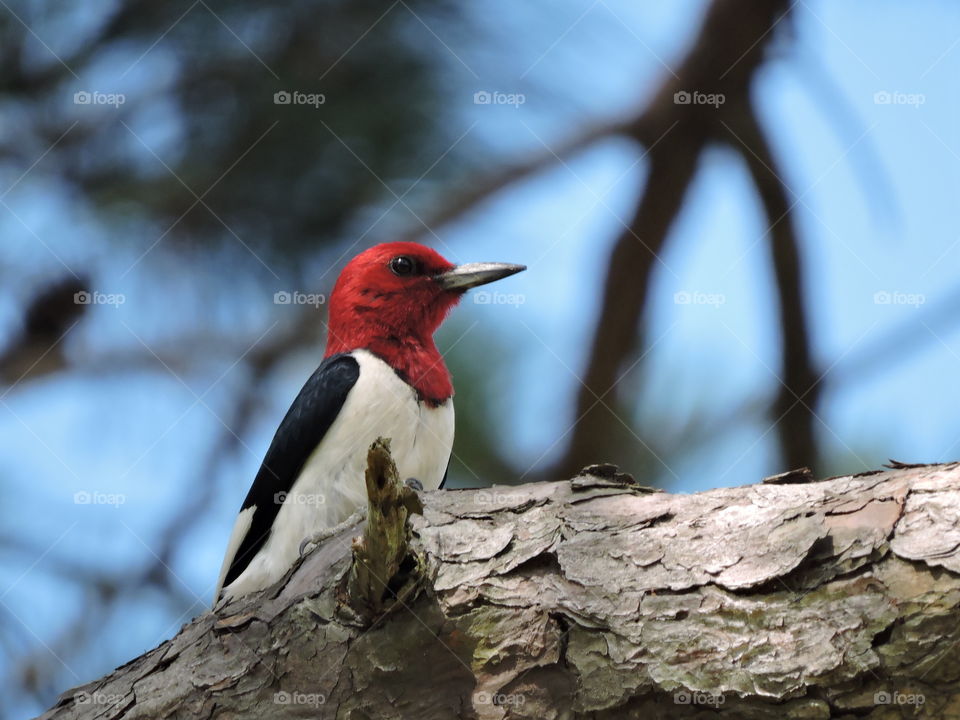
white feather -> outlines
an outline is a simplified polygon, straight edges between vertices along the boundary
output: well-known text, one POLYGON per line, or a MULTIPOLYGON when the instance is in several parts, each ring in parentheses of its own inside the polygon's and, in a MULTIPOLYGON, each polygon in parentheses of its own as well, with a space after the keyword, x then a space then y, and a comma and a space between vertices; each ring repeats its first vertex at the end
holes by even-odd
POLYGON ((231 564, 243 539, 249 530, 252 523, 253 516, 257 508, 256 505, 243 509, 239 514, 232 530, 223 562, 221 568, 214 597, 215 601, 219 596, 225 578, 231 564))
MULTIPOLYGON (((275 518, 268 540, 237 579, 222 591, 226 598, 265 588, 279 579, 297 559, 301 542, 316 533, 340 523, 366 504, 364 473, 367 451, 377 436, 390 438, 392 455, 402 479, 417 478, 425 489, 438 489, 448 464, 454 436, 454 414, 452 398, 435 408, 419 401, 413 388, 402 380, 387 363, 365 350, 352 352, 360 366, 359 378, 348 394, 340 413, 308 460, 275 518)), ((247 508, 238 518, 232 534, 220 579, 221 583, 241 541, 250 526, 255 508, 247 508)))

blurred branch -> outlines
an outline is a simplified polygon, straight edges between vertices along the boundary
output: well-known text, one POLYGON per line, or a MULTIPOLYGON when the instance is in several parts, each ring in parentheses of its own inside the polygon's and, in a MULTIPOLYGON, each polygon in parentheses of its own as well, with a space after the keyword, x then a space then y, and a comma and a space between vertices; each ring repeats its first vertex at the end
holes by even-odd
POLYGON ((597 142, 610 137, 636 135, 641 131, 635 126, 636 120, 631 118, 595 124, 588 127, 544 151, 535 153, 529 158, 519 163, 502 168, 471 183, 468 188, 453 192, 440 208, 427 216, 423 221, 400 236, 401 241, 421 241, 433 231, 450 222, 458 219, 509 185, 528 178, 592 146, 597 142))
MULTIPOLYGON (((177 557, 194 528, 206 518, 222 487, 216 480, 227 460, 235 455, 249 429, 260 402, 262 382, 282 362, 299 349, 318 343, 323 333, 323 321, 314 309, 304 309, 284 330, 276 332, 248 352, 232 338, 204 337, 183 344, 177 353, 167 349, 168 359, 148 352, 131 352, 84 359, 68 367, 64 358, 58 354, 58 363, 39 362, 25 377, 33 379, 66 369, 77 371, 94 368, 115 374, 118 366, 130 369, 187 371, 214 355, 228 355, 234 363, 239 356, 250 375, 230 397, 231 407, 222 420, 222 432, 206 453, 206 459, 199 467, 187 502, 182 502, 151 544, 149 554, 131 570, 130 566, 108 569, 101 564, 89 565, 47 554, 22 538, 11 536, 0 537, 0 547, 6 553, 20 554, 29 559, 44 556, 45 571, 86 591, 86 601, 76 611, 75 620, 45 645, 24 653, 9 651, 9 659, 18 668, 19 684, 41 702, 46 702, 58 685, 78 678, 63 675, 65 667, 53 659, 79 657, 81 648, 89 647, 118 608, 141 603, 145 593, 155 588, 157 597, 164 598, 176 625, 206 606, 208 598, 186 585, 176 573, 177 557)), ((58 329, 71 308, 85 309, 85 304, 73 305, 70 283, 62 283, 40 294, 28 310, 23 333, 35 345, 58 329)), ((17 347, 30 346, 20 342, 17 347)))
MULTIPOLYGON (((826 364, 830 369, 821 376, 817 392, 821 397, 842 387, 849 388, 867 381, 877 374, 895 371, 898 364, 916 355, 928 345, 944 344, 942 333, 957 332, 960 315, 960 285, 937 303, 896 324, 871 341, 866 338, 848 353, 826 364)), ((717 442, 727 433, 772 412, 772 401, 762 393, 743 400, 727 410, 709 419, 700 417, 676 431, 662 445, 662 456, 670 457, 707 442, 717 442)), ((837 474, 843 472, 860 471, 868 469, 861 464, 857 468, 845 467, 824 468, 826 472, 837 474)), ((878 458, 865 458, 871 462, 878 458)))
POLYGON ((763 61, 765 45, 773 38, 773 31, 790 9, 784 0, 716 0, 710 5, 695 44, 675 75, 666 79, 649 107, 634 123, 634 137, 649 138, 648 126, 667 129, 646 147, 651 170, 633 221, 616 243, 610 259, 604 293, 583 384, 579 392, 571 443, 558 468, 549 471, 566 478, 582 467, 598 460, 619 460, 610 439, 623 434, 615 409, 615 395, 606 401, 621 378, 620 372, 637 346, 638 327, 646 300, 650 275, 695 173, 696 161, 707 143, 720 137, 724 117, 747 99, 753 74, 763 61), (678 93, 718 94, 726 101, 716 105, 677 102, 678 93))
POLYGON ((694 175, 702 141, 682 137, 679 133, 650 150, 648 154, 651 169, 646 190, 634 217, 616 243, 609 264, 586 373, 578 391, 575 415, 577 421, 566 454, 558 468, 545 472, 554 472, 560 477, 571 477, 592 459, 611 459, 621 449, 632 444, 627 437, 625 443, 616 405, 616 386, 620 379, 619 372, 637 345, 637 331, 648 288, 650 276, 674 218, 682 206, 687 189, 694 175))
MULTIPOLYGON (((230 412, 226 419, 220 419, 222 430, 207 452, 206 459, 196 477, 194 485, 196 492, 190 496, 190 501, 181 504, 177 513, 170 519, 153 547, 153 560, 134 584, 139 584, 157 578, 168 587, 175 588, 182 584, 171 569, 176 552, 182 548, 183 540, 194 526, 207 515, 218 495, 220 488, 216 480, 220 468, 227 459, 233 456, 240 446, 246 448, 242 439, 248 432, 260 400, 262 383, 281 361, 289 357, 295 350, 318 341, 323 324, 318 321, 316 311, 307 309, 301 312, 296 322, 285 331, 277 334, 273 341, 260 343, 241 358, 252 375, 232 397, 230 412)), ((191 594, 189 605, 190 609, 204 599, 191 594)))
MULTIPOLYGON (((723 123, 747 99, 751 82, 777 27, 791 9, 785 0, 714 0, 707 12, 697 39, 677 72, 663 82, 650 104, 636 118, 596 125, 562 143, 559 147, 496 173, 460 194, 405 237, 417 240, 429 230, 455 219, 511 183, 527 177, 609 136, 630 136, 646 148, 650 171, 644 192, 632 220, 614 246, 586 371, 578 396, 570 446, 558 467, 544 470, 541 476, 569 476, 597 459, 611 460, 624 446, 625 429, 627 445, 635 446, 636 435, 619 417, 615 388, 621 377, 619 373, 638 344, 637 331, 645 303, 650 276, 695 173, 697 157, 710 141, 728 139, 723 123), (727 101, 717 106, 677 102, 678 93, 719 93, 727 101)), ((784 335, 784 373, 787 386, 801 394, 810 388, 810 359, 802 308, 798 258, 792 233, 786 242, 775 241, 773 255, 775 273, 781 286, 782 316, 790 323, 784 335)), ((788 457, 813 452, 813 434, 809 431, 783 449, 788 457)), ((795 408, 781 399, 777 406, 790 414, 787 429, 803 423, 804 405, 795 408)), ((798 464, 810 463, 815 451, 798 464)), ((776 200, 766 196, 765 205, 776 200)))
POLYGON ((24 312, 22 328, 6 346, 0 354, 0 385, 11 385, 30 378, 62 370, 66 365, 62 340, 79 321, 87 306, 81 301, 86 290, 86 280, 74 275, 65 275, 46 286, 34 295, 24 312))
POLYGON ((0 547, 4 552, 20 554, 28 558, 43 556, 46 571, 87 591, 88 599, 75 618, 57 638, 49 640, 46 646, 15 658, 22 684, 39 700, 45 701, 53 693, 55 683, 63 682, 61 668, 53 663, 53 657, 76 657, 78 648, 86 647, 96 638, 115 609, 134 602, 130 599, 155 588, 178 618, 175 625, 192 616, 198 606, 205 609, 208 599, 188 587, 175 572, 176 554, 184 549, 184 540, 207 516, 220 491, 217 477, 222 466, 236 451, 248 431, 258 405, 262 383, 276 364, 287 357, 293 338, 311 339, 311 333, 283 333, 271 346, 252 351, 246 358, 252 376, 234 397, 230 413, 223 421, 223 429, 217 441, 212 443, 192 485, 194 490, 166 523, 146 558, 135 566, 135 573, 128 566, 108 571, 102 564, 87 565, 45 554, 37 547, 17 536, 0 536, 0 547))
MULTIPOLYGON (((633 218, 614 246, 587 368, 578 396, 571 443, 558 467, 545 470, 541 475, 570 476, 579 468, 599 459, 610 459, 624 444, 615 439, 626 431, 634 434, 618 416, 615 389, 620 371, 637 345, 637 330, 645 303, 650 276, 693 177, 700 152, 710 142, 722 137, 723 119, 747 98, 754 71, 759 67, 775 27, 786 17, 790 6, 785 0, 715 0, 708 9, 696 42, 676 73, 665 80, 646 109, 633 119, 595 125, 551 150, 490 176, 456 197, 404 238, 419 239, 428 231, 460 216, 511 183, 527 177, 606 138, 619 135, 631 137, 645 147, 651 170, 633 218), (677 102, 678 93, 720 93, 727 101, 717 106, 677 102)), ((791 266, 799 269, 798 260, 779 244, 774 249, 775 272, 783 287, 784 312, 793 327, 784 349, 792 358, 784 363, 788 386, 806 389, 804 369, 809 367, 805 328, 794 297, 799 298, 799 277, 790 282, 791 266)), ((796 447, 813 447, 803 437, 796 447)), ((797 449, 784 453, 793 457, 797 449)))
POLYGON ((744 159, 761 201, 767 228, 764 234, 769 243, 776 290, 778 296, 781 368, 777 397, 771 409, 778 436, 783 466, 790 468, 806 466, 817 468, 819 459, 814 425, 821 389, 811 352, 809 324, 804 301, 804 275, 793 208, 800 200, 791 202, 788 193, 792 194, 782 178, 783 171, 774 157, 767 137, 757 118, 755 106, 744 103, 738 112, 729 113, 737 131, 728 128, 733 136, 729 143, 744 159))
MULTIPOLYGON (((73 357, 67 357, 60 346, 72 324, 58 335, 54 331, 60 326, 53 322, 45 323, 41 329, 24 330, 12 341, 0 356, 0 382, 7 384, 20 384, 62 371, 93 377, 108 376, 113 378, 124 372, 164 371, 184 375, 195 370, 200 364, 218 359, 234 362, 240 357, 255 370, 269 371, 279 361, 302 349, 318 345, 323 339, 325 314, 306 307, 295 317, 251 349, 249 336, 239 338, 232 334, 218 334, 213 329, 196 334, 184 333, 173 342, 165 343, 162 348, 144 348, 139 342, 131 346, 104 350, 97 348, 84 349, 73 357)), ((44 306, 61 308, 60 322, 73 321, 74 326, 87 305, 69 305, 44 302, 44 306), (76 315, 68 314, 76 307, 76 315)), ((24 325, 29 329, 33 324, 28 320, 24 325)))
POLYGON ((879 226, 898 225, 901 219, 897 196, 889 174, 883 163, 872 136, 859 115, 848 97, 824 68, 817 57, 804 53, 794 67, 808 76, 809 86, 813 92, 816 107, 833 120, 833 125, 838 138, 849 151, 851 169, 858 177, 859 187, 873 191, 864 193, 864 198, 879 226))

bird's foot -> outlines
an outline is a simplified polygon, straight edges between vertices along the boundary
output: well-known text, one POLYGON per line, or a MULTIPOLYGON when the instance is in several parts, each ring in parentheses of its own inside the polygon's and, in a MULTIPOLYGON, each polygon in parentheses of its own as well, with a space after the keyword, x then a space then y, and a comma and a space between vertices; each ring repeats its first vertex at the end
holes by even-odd
POLYGON ((404 482, 405 485, 413 490, 418 492, 422 492, 424 488, 422 484, 418 479, 411 477, 412 478, 407 478, 404 482))
POLYGON ((327 539, 337 534, 366 518, 366 508, 361 508, 344 521, 333 527, 323 529, 312 535, 303 539, 299 547, 299 554, 301 557, 309 551, 308 548, 317 546, 327 539))

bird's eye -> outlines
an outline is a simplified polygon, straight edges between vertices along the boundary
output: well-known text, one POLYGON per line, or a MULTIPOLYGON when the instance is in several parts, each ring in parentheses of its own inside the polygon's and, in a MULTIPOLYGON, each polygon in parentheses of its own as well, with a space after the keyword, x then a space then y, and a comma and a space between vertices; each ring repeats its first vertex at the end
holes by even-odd
POLYGON ((395 275, 403 277, 415 274, 417 270, 417 264, 415 260, 407 256, 397 256, 390 260, 389 265, 390 269, 395 275))

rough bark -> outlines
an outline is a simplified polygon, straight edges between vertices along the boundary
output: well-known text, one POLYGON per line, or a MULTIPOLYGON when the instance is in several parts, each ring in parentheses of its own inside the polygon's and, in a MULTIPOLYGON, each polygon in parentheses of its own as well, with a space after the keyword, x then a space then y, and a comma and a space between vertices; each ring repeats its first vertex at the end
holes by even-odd
POLYGON ((349 603, 355 525, 321 542, 277 587, 198 617, 171 640, 99 680, 67 692, 44 718, 418 718, 780 718, 947 718, 960 716, 960 523, 960 465, 909 466, 816 482, 800 471, 769 482, 686 495, 652 492, 601 466, 570 481, 423 494, 424 514, 410 516, 408 550, 422 572, 416 586, 374 620, 345 610, 349 603))

